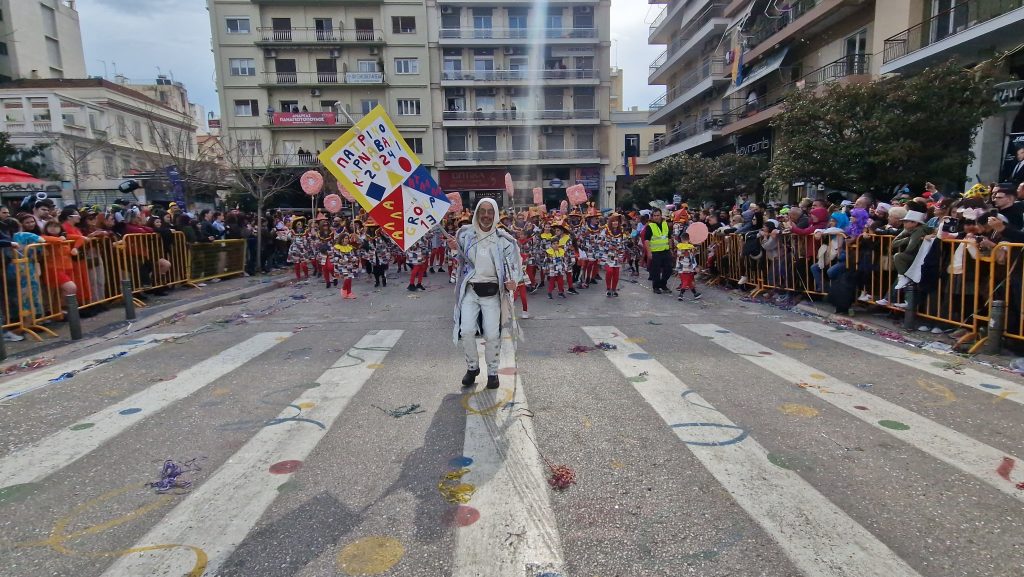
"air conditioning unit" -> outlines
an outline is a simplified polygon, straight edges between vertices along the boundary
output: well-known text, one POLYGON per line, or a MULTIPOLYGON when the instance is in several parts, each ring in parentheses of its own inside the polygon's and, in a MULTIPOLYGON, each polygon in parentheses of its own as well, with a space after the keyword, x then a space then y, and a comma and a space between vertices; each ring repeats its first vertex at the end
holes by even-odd
POLYGON ((267 58, 276 58, 277 56, 277 51, 273 49, 265 49, 264 52, 264 57, 267 58))
POLYGON ((546 126, 542 127, 542 133, 545 134, 553 134, 554 132, 554 127, 552 126, 546 126))
POLYGON ((330 50, 329 54, 331 58, 336 58, 340 57, 340 50, 336 49, 331 49, 333 50, 330 50))
POLYGON ((444 15, 449 15, 454 14, 456 13, 456 9, 454 7, 445 5, 447 6, 441 6, 441 14, 444 15))
POLYGON ((370 47, 369 50, 369 55, 374 56, 378 54, 378 48, 376 47, 370 47))
POLYGON ((510 46, 505 46, 503 52, 506 55, 513 55, 516 53, 515 52, 514 48, 510 46))
POLYGON ((316 97, 320 96, 322 92, 318 89, 315 89, 315 88, 310 90, 310 95, 316 97))

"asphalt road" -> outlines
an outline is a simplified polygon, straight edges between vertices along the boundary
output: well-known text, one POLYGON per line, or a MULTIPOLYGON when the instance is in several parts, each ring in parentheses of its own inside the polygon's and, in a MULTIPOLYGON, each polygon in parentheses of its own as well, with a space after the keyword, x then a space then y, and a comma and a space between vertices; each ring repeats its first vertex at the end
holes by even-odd
POLYGON ((0 380, 0 529, 0 574, 12 577, 232 576, 295 577, 362 575, 518 577, 751 576, 1020 577, 1024 568, 1024 381, 1013 375, 822 324, 799 314, 741 301, 733 294, 708 287, 700 303, 653 295, 641 284, 625 284, 618 299, 606 298, 602 286, 564 300, 533 294, 523 342, 503 341, 501 389, 461 391, 464 362, 451 341, 451 291, 445 275, 430 275, 425 292, 409 293, 397 279, 380 292, 357 280, 357 300, 346 301, 316 282, 270 292, 237 305, 213 309, 95 347, 77 359, 0 380), (192 485, 159 493, 152 486, 167 458, 192 470, 177 478, 192 485), (550 465, 572 469, 576 482, 562 492, 549 488, 550 465), (615 346, 571 354, 570 347, 599 343, 615 346))

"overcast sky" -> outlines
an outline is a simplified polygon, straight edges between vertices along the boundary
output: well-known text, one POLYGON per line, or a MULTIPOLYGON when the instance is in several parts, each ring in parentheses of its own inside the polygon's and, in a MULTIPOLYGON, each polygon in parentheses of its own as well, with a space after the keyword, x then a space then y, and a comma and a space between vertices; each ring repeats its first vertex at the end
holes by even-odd
MULTIPOLYGON (((135 80, 153 81, 159 72, 170 75, 188 87, 191 100, 203 105, 209 110, 219 110, 215 85, 213 55, 211 51, 209 19, 205 0, 78 0, 87 69, 91 76, 104 75, 112 79, 116 72, 135 80)), ((644 108, 664 91, 664 87, 651 87, 646 85, 648 65, 665 47, 647 46, 648 25, 662 6, 649 6, 645 0, 612 0, 612 63, 624 69, 625 81, 624 105, 644 108)))

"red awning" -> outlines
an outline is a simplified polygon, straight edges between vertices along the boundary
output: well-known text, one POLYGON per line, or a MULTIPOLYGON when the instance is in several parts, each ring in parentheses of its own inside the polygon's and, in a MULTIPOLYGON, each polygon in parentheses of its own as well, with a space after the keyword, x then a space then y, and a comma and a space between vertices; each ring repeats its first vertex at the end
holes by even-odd
POLYGON ((41 184, 47 181, 36 178, 25 172, 10 167, 4 166, 0 168, 0 183, 26 183, 41 184))

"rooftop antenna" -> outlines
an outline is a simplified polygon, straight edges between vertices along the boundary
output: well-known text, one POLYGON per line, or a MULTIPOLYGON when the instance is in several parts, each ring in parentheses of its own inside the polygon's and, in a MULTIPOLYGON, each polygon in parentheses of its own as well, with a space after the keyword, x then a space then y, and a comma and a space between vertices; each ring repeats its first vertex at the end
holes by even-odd
POLYGON ((108 73, 107 64, 105 60, 97 60, 103 64, 104 72, 103 78, 105 79, 108 77, 108 73))

